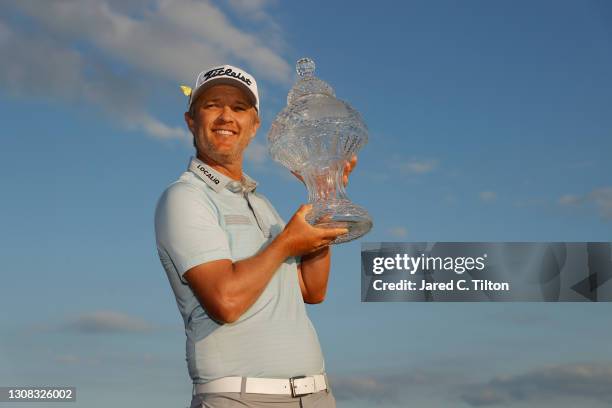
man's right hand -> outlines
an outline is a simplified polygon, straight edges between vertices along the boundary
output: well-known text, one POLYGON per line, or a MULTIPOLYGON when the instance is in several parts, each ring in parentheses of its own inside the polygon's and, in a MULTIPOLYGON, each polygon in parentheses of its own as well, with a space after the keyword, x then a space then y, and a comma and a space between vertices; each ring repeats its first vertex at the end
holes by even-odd
POLYGON ((320 249, 330 244, 335 238, 348 232, 347 228, 321 228, 312 226, 306 221, 305 216, 312 208, 312 204, 305 204, 300 207, 288 222, 284 229, 279 235, 277 239, 282 242, 287 251, 287 256, 300 256, 320 249))

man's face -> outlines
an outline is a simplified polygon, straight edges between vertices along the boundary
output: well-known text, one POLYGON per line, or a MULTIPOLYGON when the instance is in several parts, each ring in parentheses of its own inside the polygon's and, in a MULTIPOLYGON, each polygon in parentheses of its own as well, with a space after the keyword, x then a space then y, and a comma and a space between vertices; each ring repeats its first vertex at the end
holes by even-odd
POLYGON ((242 155, 251 140, 255 135, 260 124, 258 115, 245 92, 241 89, 230 85, 215 85, 204 91, 194 103, 193 118, 186 111, 185 120, 195 139, 197 144, 198 155, 203 155, 220 164, 234 163, 242 160, 242 155))

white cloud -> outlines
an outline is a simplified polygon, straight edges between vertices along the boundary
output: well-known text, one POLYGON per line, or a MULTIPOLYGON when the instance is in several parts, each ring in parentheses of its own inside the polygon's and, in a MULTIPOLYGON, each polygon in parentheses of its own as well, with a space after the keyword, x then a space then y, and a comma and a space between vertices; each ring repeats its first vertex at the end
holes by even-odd
POLYGON ((408 234, 408 232, 406 228, 402 226, 397 226, 390 228, 388 231, 390 235, 396 238, 405 238, 408 234))
POLYGON ((70 354, 66 355, 60 355, 55 357, 55 361, 62 364, 76 364, 80 362, 81 360, 78 356, 70 354))
POLYGON ((462 400, 472 406, 508 405, 514 402, 520 402, 529 406, 537 406, 538 401, 552 402, 556 399, 572 397, 581 399, 579 406, 588 406, 590 402, 597 401, 612 404, 612 363, 584 363, 582 364, 568 364, 552 366, 534 370, 526 373, 509 376, 499 376, 486 383, 467 387, 461 397, 462 400))
POLYGON ((289 80, 290 67, 276 52, 265 45, 255 35, 245 32, 234 26, 223 12, 210 1, 175 0, 141 1, 139 9, 132 7, 132 14, 117 6, 120 2, 104 0, 59 0, 43 2, 24 0, 14 4, 20 11, 37 20, 54 34, 58 34, 69 40, 87 40, 110 57, 116 58, 145 72, 158 74, 165 78, 180 81, 193 81, 198 71, 205 67, 231 59, 246 63, 261 76, 274 81, 289 80), (134 16, 135 9, 140 12, 134 16))
POLYGON ((434 385, 438 387, 455 380, 455 376, 449 372, 427 371, 419 369, 411 369, 404 372, 391 373, 387 374, 372 374, 341 376, 333 376, 330 379, 331 388, 337 400, 341 401, 348 400, 355 400, 368 401, 372 402, 372 406, 378 406, 382 403, 388 402, 401 404, 410 395, 409 391, 411 387, 416 387, 420 389, 426 388, 434 385), (407 395, 401 395, 407 391, 407 395))
POLYGON ((423 174, 430 173, 438 167, 438 160, 434 159, 411 159, 405 162, 397 164, 401 172, 408 174, 423 174))
POLYGON ((258 34, 263 43, 276 50, 286 49, 286 43, 284 38, 283 31, 279 23, 268 13, 267 8, 272 6, 278 4, 278 0, 229 0, 228 3, 236 15, 248 22, 255 22, 259 25, 258 34))
POLYGON ((265 7, 272 1, 268 0, 229 0, 229 4, 235 11, 240 13, 246 17, 252 16, 250 17, 256 19, 265 17, 265 7))
POLYGON ((530 198, 520 198, 513 201, 513 205, 516 207, 522 208, 529 207, 537 207, 548 206, 550 201, 550 200, 544 198, 538 197, 532 197, 530 198))
POLYGON ((186 141, 192 141, 192 134, 181 127, 172 127, 165 124, 150 115, 145 113, 146 114, 137 115, 130 117, 126 124, 131 128, 134 128, 139 130, 143 130, 150 135, 162 139, 182 139, 186 141))
POLYGON ((83 333, 110 333, 146 332, 152 330, 153 326, 142 319, 117 312, 111 311, 97 311, 90 313, 84 314, 67 323, 64 327, 66 329, 83 333))
MULTIPOLYGON (((187 0, 164 1, 159 11, 159 15, 162 21, 167 21, 174 27, 182 29, 199 39, 207 41, 215 50, 222 50, 226 54, 226 58, 230 57, 242 61, 248 62, 261 77, 271 80, 280 80, 288 83, 290 79, 290 67, 276 52, 264 45, 254 36, 244 32, 233 26, 224 14, 217 8, 208 2, 187 0), (206 16, 206 20, 202 21, 202 16, 206 16)), ((262 13, 262 9, 258 9, 258 13, 262 13)))
POLYGON ((497 195, 495 192, 491 191, 484 191, 479 193, 479 197, 482 201, 487 202, 491 202, 496 200, 497 196, 497 195))
MULTIPOLYGON (((262 79, 284 84, 290 81, 290 67, 271 45, 257 34, 247 32, 234 25, 229 17, 212 2, 189 0, 54 0, 44 1, 24 0, 0 5, 0 10, 20 13, 32 21, 19 27, 0 21, 0 57, 3 63, 0 69, 0 86, 13 96, 30 97, 34 96, 77 103, 87 103, 102 108, 103 112, 130 129, 137 129, 157 138, 191 139, 184 126, 174 127, 162 122, 148 110, 150 87, 185 83, 191 84, 199 71, 210 66, 227 62, 243 66, 262 79)), ((265 27, 269 26, 272 19, 266 12, 264 3, 259 3, 257 13, 266 18, 265 27)))
POLYGON ((581 200, 578 196, 574 195, 568 195, 563 195, 559 200, 559 204, 564 205, 573 205, 578 204, 582 201, 581 200))
POLYGON ((0 84, 5 91, 15 96, 30 97, 44 96, 51 99, 62 98, 69 100, 77 100, 84 92, 81 72, 84 68, 85 64, 80 54, 76 51, 64 48, 52 39, 37 37, 22 33, 16 33, 7 25, 0 21, 0 55, 2 59, 0 66, 0 84))
POLYGON ((597 209, 602 218, 608 220, 612 220, 612 187, 604 187, 595 189, 583 196, 567 194, 559 198, 559 204, 565 206, 576 206, 586 204, 593 204, 597 209))
POLYGON ((173 128, 163 123, 145 111, 145 97, 144 84, 137 81, 132 82, 113 73, 110 67, 101 60, 87 59, 77 51, 67 48, 51 38, 39 38, 26 33, 18 33, 0 21, 0 55, 7 56, 0 66, 0 85, 10 94, 17 97, 38 98, 64 101, 70 103, 87 103, 103 108, 104 113, 130 129, 141 130, 154 137, 188 139, 188 133, 182 128, 173 128))
POLYGON ((602 217, 609 220, 612 220, 612 187, 607 187, 594 190, 589 194, 587 199, 595 203, 602 217))

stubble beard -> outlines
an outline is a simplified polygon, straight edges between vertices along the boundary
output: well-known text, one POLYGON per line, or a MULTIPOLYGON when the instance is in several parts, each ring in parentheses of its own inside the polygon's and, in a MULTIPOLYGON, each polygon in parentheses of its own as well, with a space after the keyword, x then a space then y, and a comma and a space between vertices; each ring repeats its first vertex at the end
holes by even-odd
POLYGON ((247 146, 242 149, 238 146, 231 151, 226 153, 222 153, 218 151, 214 145, 205 137, 197 141, 197 153, 205 156, 213 160, 219 164, 229 164, 238 162, 242 162, 243 152, 247 146))

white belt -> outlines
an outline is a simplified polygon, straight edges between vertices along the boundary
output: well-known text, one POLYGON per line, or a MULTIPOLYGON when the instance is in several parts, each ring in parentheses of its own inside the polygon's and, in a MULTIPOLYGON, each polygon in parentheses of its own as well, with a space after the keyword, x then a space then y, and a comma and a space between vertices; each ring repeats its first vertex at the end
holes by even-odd
MULTIPOLYGON (((245 393, 276 394, 291 395, 296 397, 328 389, 324 373, 311 376, 303 376, 286 379, 257 378, 251 377, 246 378, 245 393)), ((195 394, 206 393, 241 392, 242 377, 224 377, 202 384, 195 384, 195 394)))

